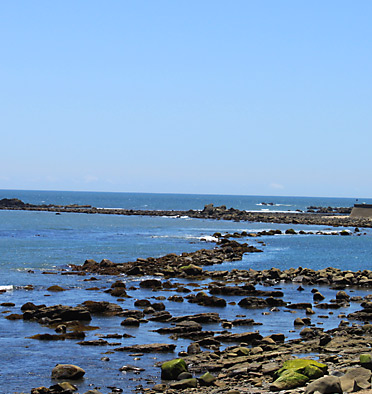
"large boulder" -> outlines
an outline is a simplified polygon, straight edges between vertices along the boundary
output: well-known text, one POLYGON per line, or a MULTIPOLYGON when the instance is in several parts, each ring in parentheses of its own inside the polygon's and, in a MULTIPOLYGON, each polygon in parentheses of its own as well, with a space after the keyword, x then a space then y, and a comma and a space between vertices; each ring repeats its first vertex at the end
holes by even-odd
POLYGON ((343 392, 341 386, 340 378, 335 376, 325 376, 323 377, 318 379, 312 382, 307 386, 304 394, 311 394, 316 393, 325 394, 338 393, 342 394, 343 392))
POLYGON ((362 367, 352 368, 347 371, 346 374, 340 377, 340 381, 343 392, 347 393, 371 388, 371 371, 367 369, 362 367))
POLYGON ((189 388, 196 388, 197 386, 197 379, 193 378, 189 378, 187 379, 183 379, 179 381, 171 383, 170 385, 170 389, 177 390, 183 390, 189 388))
POLYGON ((319 378, 323 376, 327 371, 327 366, 318 362, 314 360, 306 359, 292 359, 294 360, 289 360, 284 363, 282 368, 278 370, 276 374, 278 377, 273 383, 271 387, 274 390, 280 391, 281 390, 288 390, 305 385, 307 381, 319 378))
POLYGON ((52 379, 69 379, 74 380, 82 378, 84 376, 85 372, 83 369, 75 365, 69 364, 58 364, 53 368, 52 372, 52 376, 51 374, 52 379))
POLYGON ((179 358, 180 359, 176 359, 168 361, 163 363, 161 367, 161 378, 165 380, 170 380, 177 379, 177 378, 182 372, 186 372, 188 371, 186 363, 183 359, 179 358))
POLYGON ((212 373, 206 372, 198 379, 201 386, 208 386, 213 385, 216 379, 216 377, 211 374, 212 373))
POLYGON ((185 273, 186 275, 193 276, 199 276, 203 274, 203 270, 201 267, 194 264, 189 264, 191 265, 183 266, 180 269, 180 271, 185 273))
POLYGON ((303 386, 309 381, 308 377, 292 370, 288 370, 284 372, 283 372, 281 376, 273 382, 271 386, 270 387, 271 390, 276 391, 286 390, 290 390, 297 387, 303 386))

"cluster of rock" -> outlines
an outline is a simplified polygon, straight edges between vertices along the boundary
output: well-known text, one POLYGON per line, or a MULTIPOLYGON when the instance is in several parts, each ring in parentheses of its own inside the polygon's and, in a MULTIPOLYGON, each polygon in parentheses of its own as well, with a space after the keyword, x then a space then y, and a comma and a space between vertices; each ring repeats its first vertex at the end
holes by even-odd
POLYGON ((17 198, 7 199, 9 198, 4 198, 0 200, 0 209, 9 209, 32 210, 52 210, 50 211, 56 210, 69 212, 72 209, 90 209, 93 207, 90 205, 85 205, 73 204, 67 205, 45 204, 36 205, 36 204, 25 203, 21 200, 17 198))
MULTIPOLYGON (((367 269, 354 272, 331 267, 318 270, 300 267, 282 270, 275 268, 264 270, 243 270, 233 269, 229 271, 209 271, 202 268, 206 266, 219 264, 225 261, 236 261, 241 260, 244 253, 251 252, 260 252, 260 250, 246 244, 240 244, 235 241, 224 239, 221 245, 217 248, 210 250, 203 249, 192 253, 182 253, 181 255, 169 254, 159 258, 150 257, 146 259, 139 258, 136 262, 122 263, 115 263, 105 259, 99 263, 93 260, 86 260, 83 265, 71 265, 73 273, 84 274, 91 273, 95 274, 118 275, 122 274, 131 275, 160 275, 165 278, 178 277, 217 278, 225 281, 246 281, 254 285, 259 283, 272 284, 283 282, 288 282, 311 285, 325 285, 341 289, 350 286, 368 288, 372 287, 372 271, 367 269)), ((149 282, 144 282, 141 286, 155 287, 159 288, 173 286, 169 283, 162 283, 159 279, 154 279, 149 282)), ((217 287, 226 287, 225 292, 230 291, 222 281, 217 287)), ((244 293, 243 289, 235 288, 236 292, 244 293)), ((213 290, 216 295, 218 290, 213 290)), ((224 294, 222 288, 220 294, 224 294)))
POLYGON ((357 327, 339 328, 328 333, 314 331, 313 336, 303 335, 303 339, 286 342, 281 340, 274 342, 275 336, 263 338, 251 347, 247 347, 246 344, 228 348, 223 351, 207 352, 200 351, 196 354, 180 354, 183 359, 175 359, 159 364, 162 371, 161 375, 164 380, 174 380, 167 384, 155 385, 149 393, 161 392, 170 393, 175 389, 187 392, 188 388, 198 388, 200 393, 212 393, 219 389, 227 393, 229 389, 236 389, 241 392, 253 392, 262 393, 280 391, 284 393, 305 392, 305 394, 321 393, 348 393, 371 388, 371 378, 372 354, 362 352, 367 348, 371 335, 370 325, 357 327), (318 352, 319 362, 312 359, 294 358, 291 353, 311 352, 318 352), (208 376, 208 383, 204 383, 204 376, 208 376), (328 341, 324 340, 324 335, 328 336, 328 341))
MULTIPOLYGON (((126 334, 115 334, 103 336, 97 340, 85 341, 85 331, 96 328, 88 325, 94 315, 123 317, 122 326, 139 326, 148 321, 164 322, 170 324, 154 330, 162 335, 167 335, 174 340, 185 338, 191 342, 186 352, 180 352, 179 358, 162 364, 161 377, 167 382, 142 391, 149 393, 161 392, 174 393, 180 390, 210 393, 220 389, 233 394, 257 388, 257 393, 285 390, 291 392, 308 383, 305 393, 350 392, 370 387, 370 376, 368 372, 372 360, 365 355, 369 350, 372 339, 372 328, 370 324, 352 325, 344 319, 337 328, 326 332, 311 323, 310 315, 314 314, 314 308, 332 310, 348 306, 351 301, 360 302, 362 309, 346 316, 349 320, 367 322, 372 321, 372 303, 369 298, 351 297, 343 289, 353 287, 372 288, 372 270, 362 270, 355 272, 333 268, 314 270, 300 267, 283 270, 273 268, 266 270, 243 270, 207 271, 205 267, 227 261, 240 261, 244 254, 261 250, 230 238, 255 237, 280 234, 281 230, 270 230, 256 233, 213 234, 218 239, 217 247, 179 255, 171 254, 158 258, 138 259, 134 262, 118 264, 106 259, 99 262, 87 259, 83 265, 71 265, 72 270, 61 274, 93 274, 138 276, 153 275, 138 282, 138 287, 154 290, 173 290, 179 294, 171 294, 167 300, 174 302, 189 302, 207 307, 209 312, 183 316, 171 316, 159 296, 156 302, 145 299, 134 299, 134 309, 123 309, 120 305, 105 301, 86 301, 74 307, 62 305, 47 306, 27 303, 21 307, 22 314, 11 314, 6 318, 33 321, 55 330, 56 334, 38 334, 31 338, 39 340, 79 340, 78 346, 114 346, 113 351, 141 353, 157 352, 173 353, 177 345, 164 343, 139 344, 130 346, 122 346, 121 340, 126 334), (264 337, 257 331, 233 333, 227 330, 236 326, 255 326, 260 324, 244 315, 230 321, 222 320, 217 312, 210 312, 213 307, 227 307, 228 303, 225 298, 230 296, 240 296, 239 306, 246 309, 266 309, 270 313, 284 307, 288 311, 298 310, 307 315, 294 319, 294 326, 305 326, 300 332, 300 338, 285 342, 285 334, 277 333, 264 337), (324 301, 325 297, 315 287, 312 292, 313 303, 293 303, 289 300, 284 300, 284 294, 280 289, 268 290, 256 289, 257 285, 275 285, 282 282, 298 283, 298 291, 304 290, 301 285, 326 285, 338 290, 334 300, 324 301), (203 291, 191 291, 187 285, 169 281, 175 277, 195 279, 209 279, 203 291), (294 368, 293 354, 317 354, 320 363, 299 360, 294 368), (204 323, 219 323, 223 329, 216 331, 202 328, 204 323), (226 343, 236 344, 221 351, 221 345, 226 343), (119 342, 109 342, 111 338, 119 342)), ((68 394, 76 391, 76 387, 61 382, 48 388, 43 386, 32 390, 31 394, 68 394)), ((105 292, 121 300, 130 297, 135 288, 127 289, 124 282, 117 280, 105 292)), ((230 209, 206 207, 203 215, 223 215, 230 209)), ((141 373, 137 367, 123 366, 123 371, 141 373)), ((67 378, 54 372, 53 378, 60 380, 67 378)), ((91 390, 84 394, 99 394, 98 390, 91 390)), ((287 229, 287 235, 295 234, 295 230, 287 229)), ((49 291, 62 291, 62 288, 54 288, 49 291)), ((61 371, 71 367, 60 367, 61 371)))
POLYGON ((327 206, 329 207, 315 206, 311 206, 307 207, 307 213, 311 213, 330 214, 350 214, 352 210, 352 207, 333 207, 327 206))
POLYGON ((369 218, 353 217, 346 215, 348 208, 331 208, 332 212, 323 212, 321 208, 318 213, 312 212, 310 208, 308 213, 298 212, 273 212, 251 211, 240 210, 233 208, 228 209, 224 206, 215 207, 213 204, 206 205, 203 210, 189 210, 185 211, 177 210, 144 210, 95 208, 89 205, 79 205, 75 204, 64 206, 49 204, 51 205, 40 205, 26 204, 19 200, 15 199, 3 199, 3 204, 0 204, 0 209, 15 210, 44 211, 60 213, 62 212, 71 213, 101 214, 135 216, 155 216, 182 217, 186 216, 199 219, 230 220, 234 221, 263 222, 291 224, 320 225, 324 225, 338 227, 372 227, 372 223, 369 218), (17 200, 17 203, 13 203, 12 200, 17 200))
POLYGON ((232 240, 222 239, 218 248, 210 249, 204 249, 189 253, 183 253, 180 255, 174 254, 170 254, 157 258, 150 257, 146 259, 140 257, 136 262, 120 263, 115 263, 105 259, 99 263, 93 260, 86 260, 82 266, 78 265, 71 265, 72 271, 98 274, 115 275, 125 274, 128 275, 148 275, 161 274, 167 277, 188 276, 198 276, 202 275, 202 270, 201 266, 220 264, 226 261, 238 261, 242 259, 244 253, 254 253, 262 251, 245 243, 242 244, 232 240))

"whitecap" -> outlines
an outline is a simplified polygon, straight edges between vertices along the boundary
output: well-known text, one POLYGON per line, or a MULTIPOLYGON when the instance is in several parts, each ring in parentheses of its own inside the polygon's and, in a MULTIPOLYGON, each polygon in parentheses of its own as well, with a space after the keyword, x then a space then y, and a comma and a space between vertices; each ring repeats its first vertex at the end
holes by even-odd
POLYGON ((14 287, 13 285, 0 285, 0 291, 11 291, 15 288, 14 287))
POLYGON ((199 238, 201 241, 210 242, 218 242, 218 238, 217 237, 209 236, 203 236, 199 238))

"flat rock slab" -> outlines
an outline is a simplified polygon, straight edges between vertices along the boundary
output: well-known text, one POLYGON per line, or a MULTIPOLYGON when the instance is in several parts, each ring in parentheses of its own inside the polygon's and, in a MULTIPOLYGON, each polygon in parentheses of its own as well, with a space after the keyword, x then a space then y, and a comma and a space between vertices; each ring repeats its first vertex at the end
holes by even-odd
POLYGON ((155 344, 134 345, 130 346, 126 346, 114 349, 116 351, 124 351, 150 353, 155 352, 153 353, 162 352, 172 352, 175 350, 176 346, 177 345, 171 344, 153 343, 155 344))

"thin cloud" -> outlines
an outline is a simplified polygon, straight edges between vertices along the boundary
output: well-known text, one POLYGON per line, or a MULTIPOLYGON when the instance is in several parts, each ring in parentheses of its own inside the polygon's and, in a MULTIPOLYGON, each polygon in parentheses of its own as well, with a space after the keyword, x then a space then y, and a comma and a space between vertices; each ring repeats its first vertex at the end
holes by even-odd
POLYGON ((279 188, 280 190, 284 189, 284 185, 276 183, 272 183, 268 186, 270 186, 270 188, 278 190, 279 188))

